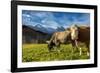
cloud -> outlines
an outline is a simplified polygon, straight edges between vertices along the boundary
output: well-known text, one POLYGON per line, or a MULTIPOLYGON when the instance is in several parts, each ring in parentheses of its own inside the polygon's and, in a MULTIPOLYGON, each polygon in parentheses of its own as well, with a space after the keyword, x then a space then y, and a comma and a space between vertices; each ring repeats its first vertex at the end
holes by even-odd
POLYGON ((28 25, 29 24, 30 25, 34 25, 32 26, 39 24, 40 24, 46 27, 56 28, 60 26, 66 27, 71 25, 74 24, 78 24, 89 25, 90 23, 90 14, 88 13, 76 13, 72 12, 74 13, 66 12, 49 12, 41 11, 37 11, 23 10, 22 13, 22 23, 28 25))
POLYGON ((45 19, 43 20, 42 21, 42 22, 45 26, 54 28, 55 29, 60 25, 56 22, 50 19, 45 19))

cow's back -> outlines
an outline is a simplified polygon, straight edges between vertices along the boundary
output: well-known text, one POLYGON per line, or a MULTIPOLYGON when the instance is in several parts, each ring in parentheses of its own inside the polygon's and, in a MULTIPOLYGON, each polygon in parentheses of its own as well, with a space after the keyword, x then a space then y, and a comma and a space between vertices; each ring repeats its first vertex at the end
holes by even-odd
POLYGON ((88 41, 89 43, 90 39, 90 27, 83 27, 85 28, 80 27, 79 30, 79 39, 78 40, 83 42, 88 41))
POLYGON ((55 33, 56 35, 56 40, 57 40, 62 43, 65 43, 67 39, 68 34, 69 36, 69 31, 65 31, 61 32, 57 32, 55 33))

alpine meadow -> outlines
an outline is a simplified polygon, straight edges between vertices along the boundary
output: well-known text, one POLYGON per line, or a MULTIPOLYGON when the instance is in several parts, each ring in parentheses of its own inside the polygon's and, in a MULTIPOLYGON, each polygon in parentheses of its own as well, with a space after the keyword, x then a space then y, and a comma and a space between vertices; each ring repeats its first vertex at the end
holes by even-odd
POLYGON ((22 10, 22 62, 36 62, 53 61, 60 61, 69 60, 67 61, 74 60, 85 60, 90 59, 90 25, 90 14, 88 13, 69 12, 54 12, 44 11, 26 10, 22 10))

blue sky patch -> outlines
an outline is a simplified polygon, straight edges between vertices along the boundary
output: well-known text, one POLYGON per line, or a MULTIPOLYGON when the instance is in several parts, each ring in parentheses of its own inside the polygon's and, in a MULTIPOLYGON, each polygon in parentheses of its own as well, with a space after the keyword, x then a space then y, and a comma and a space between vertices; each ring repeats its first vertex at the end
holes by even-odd
POLYGON ((32 25, 33 26, 38 25, 38 24, 43 26, 47 28, 49 27, 54 28, 58 28, 56 27, 63 26, 65 28, 71 26, 72 24, 83 25, 90 25, 90 14, 88 13, 82 13, 68 12, 54 12, 40 11, 25 10, 22 10, 22 24, 25 25, 32 25))

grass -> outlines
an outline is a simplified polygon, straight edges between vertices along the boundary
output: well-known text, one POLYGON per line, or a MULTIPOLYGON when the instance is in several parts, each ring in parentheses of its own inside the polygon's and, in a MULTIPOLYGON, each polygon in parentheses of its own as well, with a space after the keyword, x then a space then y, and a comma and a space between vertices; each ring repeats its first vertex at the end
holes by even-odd
POLYGON ((51 51, 53 52, 49 52, 47 46, 47 44, 23 44, 22 53, 22 61, 25 62, 31 62, 46 61, 54 61, 69 60, 78 60, 89 59, 89 58, 86 54, 87 48, 84 46, 82 46, 82 51, 83 49, 82 53, 83 52, 81 56, 79 56, 79 50, 78 52, 75 48, 74 51, 73 55, 72 53, 72 48, 71 44, 65 45, 61 45, 61 47, 60 48, 56 48, 56 47, 51 51))

